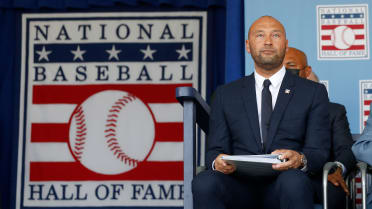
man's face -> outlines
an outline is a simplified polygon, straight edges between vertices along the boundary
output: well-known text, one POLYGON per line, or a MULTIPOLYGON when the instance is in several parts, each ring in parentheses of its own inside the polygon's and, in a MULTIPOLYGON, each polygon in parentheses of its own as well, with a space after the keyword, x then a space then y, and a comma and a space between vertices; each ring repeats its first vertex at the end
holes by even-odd
POLYGON ((276 19, 269 17, 262 17, 252 24, 249 34, 249 40, 246 41, 246 47, 247 51, 251 54, 254 61, 256 65, 266 70, 272 70, 277 68, 281 66, 286 50, 288 43, 286 39, 285 31, 283 26, 276 19))
POLYGON ((306 58, 304 54, 300 51, 296 49, 292 48, 289 47, 285 55, 285 57, 283 63, 284 65, 287 70, 298 71, 298 74, 300 77, 307 78, 308 74, 309 74, 308 69, 306 58))

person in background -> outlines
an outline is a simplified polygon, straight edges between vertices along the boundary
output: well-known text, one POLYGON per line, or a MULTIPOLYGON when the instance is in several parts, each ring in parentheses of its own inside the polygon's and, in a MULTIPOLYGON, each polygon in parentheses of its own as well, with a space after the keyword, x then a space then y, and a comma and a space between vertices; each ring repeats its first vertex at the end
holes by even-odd
MULTIPOLYGON (((352 150, 357 160, 365 162, 370 166, 372 166, 372 121, 371 112, 366 122, 365 128, 364 129, 361 135, 357 140, 352 147, 352 150)), ((367 199, 367 209, 372 209, 372 185, 370 181, 368 187, 367 192, 368 190, 367 199)), ((370 109, 371 111, 372 109, 372 104, 371 102, 370 109)))
MULTIPOLYGON (((331 130, 331 154, 330 161, 336 162, 338 166, 334 172, 328 175, 328 180, 333 184, 328 184, 328 208, 333 209, 339 209, 346 208, 346 200, 345 195, 349 195, 349 192, 343 177, 355 167, 356 161, 351 149, 353 142, 352 136, 350 132, 348 120, 346 116, 346 111, 344 106, 340 104, 329 102, 329 111, 331 130)), ((295 48, 289 47, 283 62, 287 70, 296 74, 301 77, 306 78, 315 82, 319 82, 318 78, 312 70, 311 66, 308 66, 306 54, 300 50, 295 48)), ((316 202, 322 202, 322 184, 319 184, 319 181, 314 181, 314 186, 316 193, 316 202)))
POLYGON ((319 79, 316 74, 315 74, 312 70, 307 77, 307 79, 311 80, 315 82, 319 82, 319 79))

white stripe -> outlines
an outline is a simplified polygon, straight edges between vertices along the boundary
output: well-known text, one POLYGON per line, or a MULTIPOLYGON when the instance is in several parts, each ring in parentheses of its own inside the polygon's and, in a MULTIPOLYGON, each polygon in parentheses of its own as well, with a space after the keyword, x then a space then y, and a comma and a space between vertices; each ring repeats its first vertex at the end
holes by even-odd
POLYGON ((61 142, 59 143, 30 143, 29 152, 28 151, 30 161, 35 162, 75 162, 75 160, 72 156, 69 150, 68 145, 67 143, 61 142))
POLYGON ((369 109, 370 111, 370 105, 364 105, 364 110, 368 111, 369 109))
POLYGON ((161 103, 149 103, 149 105, 154 115, 157 122, 182 122, 183 120, 183 107, 178 103, 171 103, 167 104, 161 103))
MULTIPOLYGON (((322 40, 321 43, 322 46, 332 46, 334 45, 331 40, 322 40)), ((355 40, 353 43, 353 45, 365 45, 365 40, 355 40)))
MULTIPOLYGON (((67 143, 62 142, 60 143, 31 143, 29 150, 30 155, 29 157, 30 161, 35 162, 75 162, 75 160, 71 154, 67 143)), ((147 160, 150 161, 183 161, 183 142, 157 142, 154 147, 152 152, 147 160)))
MULTIPOLYGON (((40 104, 38 105, 32 105, 31 110, 31 123, 68 123, 69 119, 76 106, 75 104, 40 104)), ((148 103, 154 115, 157 122, 183 122, 183 110, 182 106, 178 103, 169 103, 171 104, 163 103, 148 103)))
POLYGON ((152 152, 147 160, 150 161, 183 161, 183 142, 157 142, 154 147, 153 151, 152 152))
MULTIPOLYGON (((333 29, 331 30, 322 30, 320 31, 320 35, 331 35, 334 30, 333 29)), ((365 34, 365 33, 364 29, 354 29, 353 31, 355 35, 358 35, 365 34)))
POLYGON ((31 118, 30 116, 31 123, 68 123, 70 117, 76 106, 75 104, 41 104, 37 105, 32 105, 31 108, 31 112, 30 110, 31 118))

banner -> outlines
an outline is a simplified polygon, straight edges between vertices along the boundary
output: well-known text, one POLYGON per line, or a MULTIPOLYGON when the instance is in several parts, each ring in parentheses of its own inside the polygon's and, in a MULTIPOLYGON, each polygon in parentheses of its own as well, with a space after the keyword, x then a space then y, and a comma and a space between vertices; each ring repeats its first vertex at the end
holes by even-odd
POLYGON ((123 207, 164 206, 183 207, 183 164, 182 107, 175 98, 175 88, 179 86, 193 86, 205 96, 206 86, 206 12, 119 12, 117 13, 70 13, 24 14, 22 18, 22 44, 20 110, 16 208, 39 207, 47 208, 64 207, 100 207, 119 206, 123 207))

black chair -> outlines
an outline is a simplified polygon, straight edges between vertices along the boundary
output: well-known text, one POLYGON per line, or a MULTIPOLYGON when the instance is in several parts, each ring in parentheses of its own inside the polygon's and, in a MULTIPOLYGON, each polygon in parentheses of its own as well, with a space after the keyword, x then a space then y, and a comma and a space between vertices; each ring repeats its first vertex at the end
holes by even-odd
MULTIPOLYGON (((197 166, 197 157, 196 148, 197 144, 196 131, 197 130, 196 126, 197 124, 205 134, 208 134, 209 128, 208 126, 209 122, 210 107, 197 91, 197 90, 191 87, 178 87, 176 90, 176 97, 177 99, 183 107, 184 148, 184 209, 193 209, 193 204, 191 184, 193 178, 201 171, 206 168, 203 166, 197 166)), ((362 189, 363 209, 366 209, 366 180, 367 164, 360 161, 357 165, 357 170, 352 172, 346 179, 347 185, 349 186, 351 197, 347 202, 347 209, 351 205, 354 209, 356 204, 355 177, 358 171, 361 171, 362 181, 362 189)), ((328 181, 327 178, 329 172, 336 164, 333 162, 329 162, 325 164, 323 171, 323 188, 327 188, 328 181)), ((315 209, 322 208, 327 209, 327 193, 323 192, 324 206, 316 204, 314 206, 315 209)), ((327 192, 327 189, 323 190, 327 192)))

